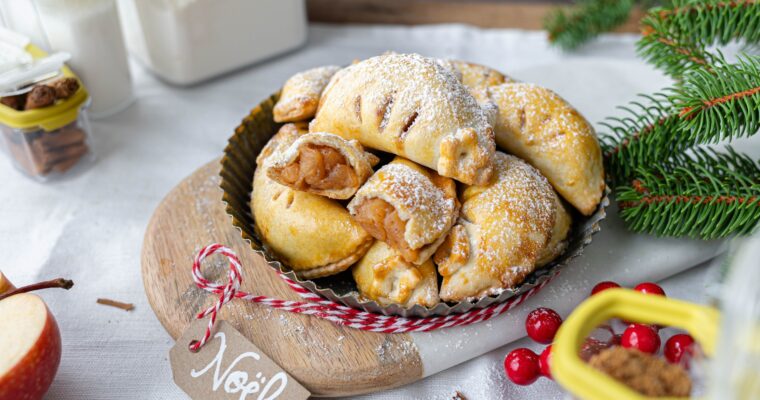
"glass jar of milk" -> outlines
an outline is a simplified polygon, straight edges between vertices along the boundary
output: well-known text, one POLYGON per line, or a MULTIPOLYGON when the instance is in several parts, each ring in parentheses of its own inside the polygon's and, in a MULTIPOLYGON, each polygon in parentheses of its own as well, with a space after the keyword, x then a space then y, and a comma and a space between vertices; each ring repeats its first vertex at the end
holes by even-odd
POLYGON ((72 57, 70 63, 71 67, 83 81, 88 89, 92 99, 90 113, 93 118, 103 117, 117 113, 128 106, 133 101, 133 91, 126 50, 115 0, 36 0, 39 16, 50 46, 52 50, 69 52, 72 57))

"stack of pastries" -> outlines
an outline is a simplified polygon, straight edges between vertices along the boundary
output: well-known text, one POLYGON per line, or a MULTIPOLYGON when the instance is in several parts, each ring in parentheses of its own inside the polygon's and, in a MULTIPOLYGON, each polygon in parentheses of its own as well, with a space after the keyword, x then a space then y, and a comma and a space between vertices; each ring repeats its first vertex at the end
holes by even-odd
POLYGON ((275 121, 284 124, 257 156, 251 201, 256 231, 269 250, 302 279, 325 277, 351 269, 361 297, 386 305, 434 307, 439 302, 473 301, 518 286, 533 270, 549 263, 565 250, 574 214, 591 215, 596 209, 605 187, 600 148, 591 126, 574 108, 550 90, 531 84, 519 83, 490 68, 461 61, 433 59, 414 54, 391 53, 356 62, 348 67, 326 66, 299 73, 286 82, 273 112, 275 121))

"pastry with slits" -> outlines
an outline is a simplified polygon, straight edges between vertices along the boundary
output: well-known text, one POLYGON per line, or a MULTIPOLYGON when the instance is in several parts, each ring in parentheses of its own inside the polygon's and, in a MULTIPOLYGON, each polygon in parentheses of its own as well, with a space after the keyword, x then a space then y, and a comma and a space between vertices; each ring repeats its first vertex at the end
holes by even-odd
POLYGON ((499 147, 525 160, 542 172, 560 195, 584 215, 593 213, 601 198, 605 186, 603 165, 601 151, 597 138, 591 125, 580 113, 557 94, 545 88, 536 85, 524 83, 506 83, 489 89, 492 98, 498 107, 499 111, 495 126, 497 143, 499 147))
POLYGON ((492 158, 495 150, 494 133, 487 116, 474 98, 452 72, 432 59, 413 54, 389 54, 371 58, 345 68, 330 84, 322 95, 317 113, 310 125, 311 132, 330 132, 348 139, 356 139, 364 146, 399 155, 436 171, 441 175, 469 184, 488 184, 493 174, 492 158))

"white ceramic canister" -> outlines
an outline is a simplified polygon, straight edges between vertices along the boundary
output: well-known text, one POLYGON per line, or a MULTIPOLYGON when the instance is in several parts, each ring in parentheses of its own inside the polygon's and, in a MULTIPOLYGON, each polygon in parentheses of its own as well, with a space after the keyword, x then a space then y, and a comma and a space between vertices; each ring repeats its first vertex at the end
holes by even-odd
POLYGON ((127 107, 133 100, 133 91, 126 50, 117 7, 116 0, 36 0, 41 22, 52 50, 69 52, 72 56, 70 65, 87 87, 92 99, 90 113, 93 118, 105 117, 116 113, 127 107))
POLYGON ((173 84, 186 85, 193 84, 298 47, 305 42, 307 34, 305 0, 119 0, 128 48, 133 55, 161 78, 173 84))

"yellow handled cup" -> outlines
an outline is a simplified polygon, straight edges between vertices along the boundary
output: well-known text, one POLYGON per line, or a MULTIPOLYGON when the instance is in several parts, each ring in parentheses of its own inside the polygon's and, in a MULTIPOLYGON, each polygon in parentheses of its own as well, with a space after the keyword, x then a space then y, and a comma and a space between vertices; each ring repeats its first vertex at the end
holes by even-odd
POLYGON ((579 350, 586 339, 595 328, 613 318, 620 318, 625 320, 680 328, 689 332, 707 356, 713 356, 717 342, 720 314, 715 308, 698 305, 657 295, 644 294, 628 289, 608 289, 591 297, 579 305, 561 326, 556 336, 552 349, 551 369, 552 375, 557 382, 572 394, 584 400, 642 400, 647 398, 605 374, 591 367, 579 357, 579 350))

